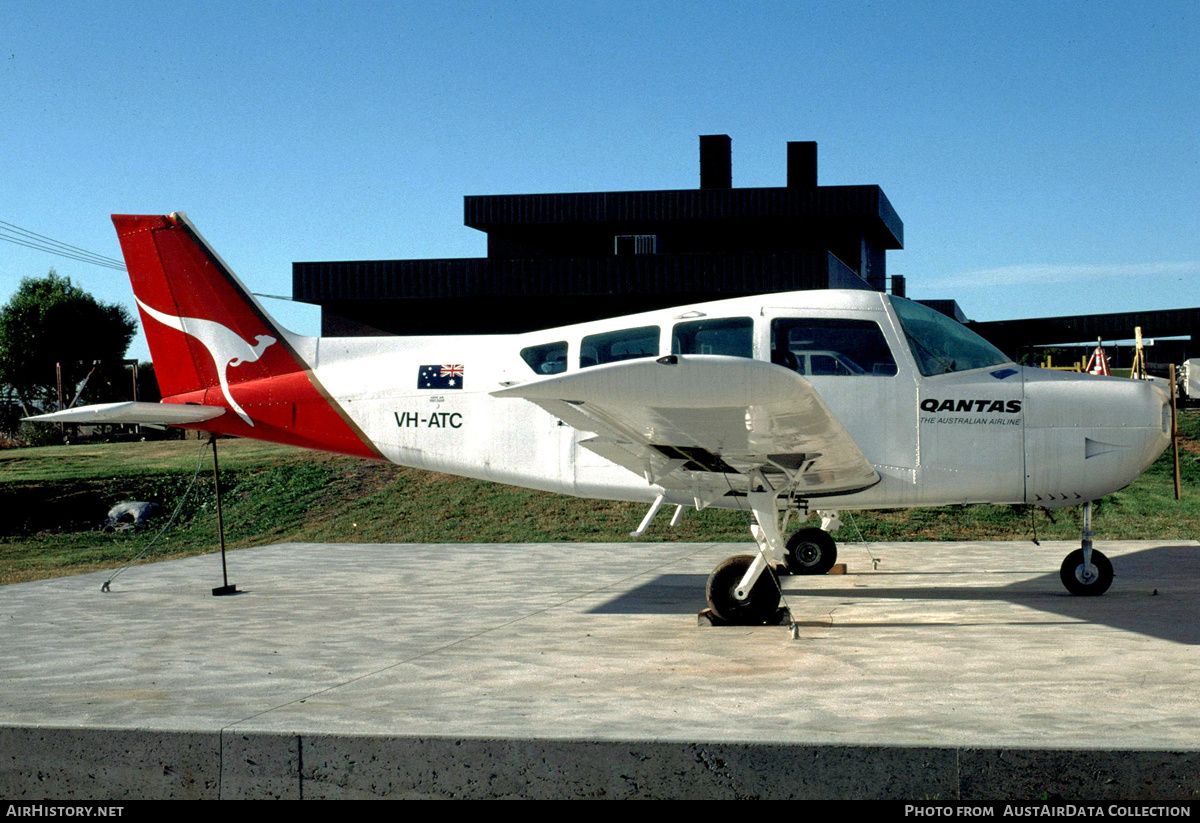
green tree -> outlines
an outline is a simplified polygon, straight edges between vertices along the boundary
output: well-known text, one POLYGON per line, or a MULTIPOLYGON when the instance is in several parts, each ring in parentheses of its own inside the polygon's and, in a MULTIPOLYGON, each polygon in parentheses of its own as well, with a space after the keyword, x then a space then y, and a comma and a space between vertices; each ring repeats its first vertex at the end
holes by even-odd
POLYGON ((106 386, 128 384, 128 378, 121 379, 121 362, 135 333, 136 324, 124 306, 104 304, 51 269, 46 278, 23 278, 17 291, 0 312, 0 384, 9 387, 27 415, 40 407, 50 410, 57 395, 56 364, 61 364, 63 391, 66 403, 74 396, 76 387, 99 360, 103 379, 88 381, 89 393, 93 398, 103 394, 106 386))

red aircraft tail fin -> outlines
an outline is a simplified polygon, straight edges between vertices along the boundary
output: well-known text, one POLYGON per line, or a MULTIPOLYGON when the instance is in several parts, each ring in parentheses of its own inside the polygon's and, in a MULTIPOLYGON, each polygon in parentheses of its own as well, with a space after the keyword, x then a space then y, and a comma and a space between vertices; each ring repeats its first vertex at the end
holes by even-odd
POLYGON ((183 214, 164 216, 113 216, 163 396, 171 396, 220 386, 221 378, 215 360, 240 361, 229 372, 229 382, 244 382, 306 368, 295 358, 285 357, 282 346, 267 359, 265 349, 286 338, 211 247, 203 240, 183 214))
POLYGON ((164 401, 223 406, 231 413, 192 427, 206 430, 376 458, 379 452, 318 383, 310 367, 292 345, 292 336, 277 325, 201 236, 183 214, 164 216, 113 215, 164 401))

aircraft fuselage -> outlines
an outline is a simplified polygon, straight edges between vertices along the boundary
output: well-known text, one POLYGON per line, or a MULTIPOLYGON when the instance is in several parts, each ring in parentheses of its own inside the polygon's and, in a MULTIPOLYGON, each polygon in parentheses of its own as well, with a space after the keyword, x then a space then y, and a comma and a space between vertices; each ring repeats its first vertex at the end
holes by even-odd
MULTIPOLYGON (((1002 362, 936 374, 922 372, 965 365, 942 359, 912 342, 889 297, 872 292, 818 291, 747 297, 515 335, 458 337, 298 338, 292 341, 321 384, 388 461, 403 465, 584 497, 648 501, 661 494, 672 503, 692 503, 689 492, 662 488, 582 445, 588 435, 532 403, 493 395, 497 389, 628 359, 663 357, 678 352, 740 355, 800 370, 881 477, 872 488, 819 500, 822 508, 883 508, 975 503, 1032 503, 1051 507, 1077 504, 1119 490, 1139 475, 1169 443, 1169 407, 1165 392, 1145 382, 1050 371, 1002 362)), ((711 504, 736 508, 742 503, 732 497, 711 504)), ((254 402, 241 402, 250 417, 256 417, 254 402)))

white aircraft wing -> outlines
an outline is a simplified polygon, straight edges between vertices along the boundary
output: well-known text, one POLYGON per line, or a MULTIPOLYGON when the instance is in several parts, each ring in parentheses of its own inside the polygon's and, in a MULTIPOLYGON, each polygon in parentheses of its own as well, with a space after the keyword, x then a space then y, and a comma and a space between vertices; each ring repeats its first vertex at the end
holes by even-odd
POLYGON ((574 428, 596 434, 580 444, 666 488, 693 489, 701 482, 711 488, 733 489, 734 477, 758 469, 792 478, 797 495, 813 497, 863 490, 879 482, 879 475, 807 380, 787 368, 747 358, 706 355, 677 355, 607 364, 500 389, 493 396, 529 399, 574 428))
POLYGON ((201 422, 215 418, 225 413, 225 407, 185 404, 134 402, 119 402, 84 406, 30 417, 23 419, 34 422, 97 424, 141 424, 154 426, 175 425, 201 422))

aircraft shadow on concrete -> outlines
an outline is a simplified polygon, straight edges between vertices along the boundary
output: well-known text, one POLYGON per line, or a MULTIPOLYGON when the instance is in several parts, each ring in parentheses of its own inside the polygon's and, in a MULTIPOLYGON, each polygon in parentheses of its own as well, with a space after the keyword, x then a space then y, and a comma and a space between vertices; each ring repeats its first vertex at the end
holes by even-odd
MULTIPOLYGON (((887 586, 888 575, 870 575, 870 587, 852 585, 853 577, 846 577, 847 586, 806 588, 803 577, 783 578, 783 591, 797 621, 803 625, 809 612, 814 616, 826 613, 822 607, 811 605, 815 599, 865 600, 1002 601, 1063 616, 1064 620, 1094 623, 1187 645, 1200 645, 1200 549, 1194 546, 1158 546, 1112 559, 1117 574, 1112 588, 1103 597, 1079 597, 1068 594, 1061 584, 1057 570, 1032 579, 1001 586, 887 586)), ((588 611, 594 614, 693 614, 705 607, 703 593, 707 576, 691 574, 663 574, 588 611)), ((959 572, 961 576, 994 575, 995 571, 959 572)), ((1015 614, 1010 623, 1028 623, 1015 614)))

